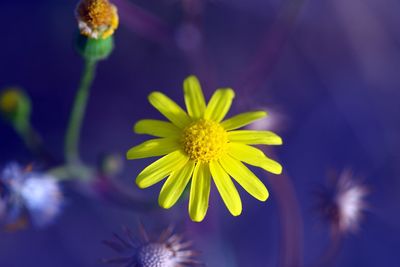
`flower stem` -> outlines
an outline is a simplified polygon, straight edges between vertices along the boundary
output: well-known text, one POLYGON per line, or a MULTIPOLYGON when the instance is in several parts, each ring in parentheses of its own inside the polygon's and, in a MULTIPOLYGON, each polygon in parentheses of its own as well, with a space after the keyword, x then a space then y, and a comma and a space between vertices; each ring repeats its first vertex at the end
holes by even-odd
POLYGON ((79 142, 81 129, 89 95, 90 88, 94 78, 97 62, 96 60, 85 59, 85 66, 82 75, 81 81, 76 95, 75 100, 71 114, 69 123, 66 134, 65 145, 65 158, 68 163, 79 163, 80 159, 79 152, 79 142))
POLYGON ((34 128, 29 120, 27 120, 17 124, 12 124, 16 132, 23 141, 27 148, 36 156, 48 163, 52 161, 53 161, 53 159, 51 155, 46 150, 43 144, 41 136, 34 128))
POLYGON ((47 173, 54 177, 58 180, 60 181, 76 179, 83 181, 94 179, 94 170, 84 165, 61 165, 63 166, 58 166, 53 168, 49 170, 48 171, 47 173))

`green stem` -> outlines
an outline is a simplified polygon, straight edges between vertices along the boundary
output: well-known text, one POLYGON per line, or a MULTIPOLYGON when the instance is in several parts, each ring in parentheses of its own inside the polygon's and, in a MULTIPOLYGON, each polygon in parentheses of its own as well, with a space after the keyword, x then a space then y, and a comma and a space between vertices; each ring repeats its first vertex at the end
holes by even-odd
POLYGON ((69 124, 67 129, 65 143, 65 158, 68 163, 79 163, 80 159, 79 152, 79 142, 81 129, 89 95, 90 88, 94 78, 95 74, 96 67, 97 61, 93 60, 85 59, 85 66, 79 88, 75 98, 75 100, 70 118, 69 124))
POLYGON ((29 121, 22 127, 20 126, 15 128, 17 132, 24 142, 27 147, 34 153, 38 153, 43 149, 41 140, 40 136, 32 126, 29 121))
POLYGON ((94 170, 84 165, 64 165, 49 169, 47 173, 54 177, 58 180, 70 180, 75 179, 83 181, 84 180, 89 180, 94 177, 94 170))

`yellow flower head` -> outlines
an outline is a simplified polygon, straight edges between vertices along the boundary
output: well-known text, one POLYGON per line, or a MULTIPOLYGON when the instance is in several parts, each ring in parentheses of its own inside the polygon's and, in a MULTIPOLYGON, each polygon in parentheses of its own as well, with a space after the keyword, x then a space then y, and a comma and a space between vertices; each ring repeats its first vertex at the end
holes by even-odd
POLYGON ((107 0, 81 0, 78 5, 76 9, 76 15, 78 22, 78 24, 81 34, 94 39, 105 39, 112 35, 117 28, 118 28, 119 20, 117 8, 107 0))
POLYGON ((236 130, 267 115, 262 111, 249 112, 240 114, 223 121, 230 108, 235 92, 231 89, 218 89, 213 95, 207 105, 198 80, 193 75, 184 80, 184 95, 187 113, 172 100, 160 92, 154 92, 149 95, 149 102, 167 118, 170 122, 146 119, 137 122, 134 127, 134 131, 139 134, 149 134, 157 137, 132 148, 127 153, 127 159, 134 159, 158 156, 163 156, 143 170, 136 178, 137 185, 141 188, 152 186, 167 177, 159 196, 159 203, 161 207, 168 209, 176 203, 191 179, 189 205, 189 213, 192 221, 203 221, 207 211, 211 184, 212 179, 229 211, 235 216, 241 215, 242 205, 240 197, 231 177, 249 193, 259 200, 264 201, 269 197, 268 191, 264 185, 244 163, 259 167, 274 174, 281 174, 282 168, 280 164, 270 159, 261 150, 249 145, 281 145, 282 141, 280 137, 269 131, 236 130))
POLYGON ((1 94, 0 99, 0 110, 5 113, 11 113, 15 111, 18 107, 18 104, 22 96, 23 95, 21 91, 17 89, 11 88, 12 89, 8 89, 1 94))

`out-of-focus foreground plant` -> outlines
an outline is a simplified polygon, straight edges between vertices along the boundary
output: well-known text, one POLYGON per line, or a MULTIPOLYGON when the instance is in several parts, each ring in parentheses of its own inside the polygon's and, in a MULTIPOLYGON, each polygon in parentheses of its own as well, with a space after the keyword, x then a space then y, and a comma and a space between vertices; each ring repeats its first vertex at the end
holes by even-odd
MULTIPOLYGON (((100 162, 100 166, 86 164, 80 157, 79 145, 81 132, 87 104, 89 99, 91 86, 96 74, 96 68, 100 61, 106 60, 112 53, 114 46, 114 32, 118 28, 119 20, 117 8, 107 0, 83 0, 78 3, 75 11, 75 15, 78 23, 79 31, 76 38, 76 49, 84 61, 84 68, 72 108, 70 118, 66 130, 64 148, 64 163, 55 165, 54 157, 47 155, 40 135, 34 128, 31 120, 32 104, 30 98, 23 89, 15 87, 9 87, 0 92, 0 114, 14 129, 28 147, 48 169, 40 175, 34 174, 38 183, 33 183, 31 179, 26 178, 28 174, 16 165, 6 166, 1 175, 2 211, 0 220, 7 225, 15 224, 19 218, 23 218, 22 214, 30 214, 34 221, 38 221, 36 214, 44 212, 51 218, 48 206, 40 210, 40 206, 36 205, 35 212, 23 213, 19 210, 31 210, 29 205, 33 201, 27 201, 25 192, 29 189, 32 197, 39 193, 42 198, 50 196, 59 182, 73 181, 87 187, 99 197, 110 200, 120 205, 136 209, 145 210, 154 206, 149 202, 137 197, 128 190, 121 186, 115 176, 119 174, 123 165, 119 156, 110 154, 103 157, 100 162), (54 186, 42 186, 53 178, 54 186), (42 192, 38 192, 35 188, 41 187, 42 192), (26 184, 28 189, 24 189, 26 184)), ((56 206, 57 198, 48 198, 48 205, 52 203, 56 206)), ((62 195, 61 191, 57 194, 62 195)))

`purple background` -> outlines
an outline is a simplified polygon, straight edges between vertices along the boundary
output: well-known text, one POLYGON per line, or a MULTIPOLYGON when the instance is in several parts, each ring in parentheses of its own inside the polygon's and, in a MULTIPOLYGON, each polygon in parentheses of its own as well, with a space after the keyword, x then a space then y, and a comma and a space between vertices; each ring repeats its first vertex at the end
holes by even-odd
MULTIPOLYGON (((154 14, 168 26, 150 34, 133 20, 134 14, 121 8, 121 25, 115 36, 116 48, 110 59, 100 64, 89 104, 82 136, 81 151, 86 162, 95 163, 99 154, 111 151, 124 154, 127 149, 145 139, 132 133, 132 125, 140 118, 161 117, 148 104, 146 97, 152 90, 161 90, 183 105, 181 86, 183 79, 191 73, 198 75, 208 96, 217 87, 231 86, 237 91, 232 113, 262 106, 282 112, 286 119, 274 130, 284 138, 284 145, 273 150, 290 177, 304 222, 290 221, 303 231, 303 266, 312 266, 328 244, 329 228, 316 217, 312 192, 316 185, 325 183, 327 170, 351 167, 372 190, 368 199, 369 207, 359 231, 346 237, 335 266, 399 266, 400 228, 400 100, 400 3, 396 0, 351 0, 304 1, 220 0, 204 2, 203 14, 188 19, 179 0, 142 0, 132 2, 154 14), (182 22, 187 19, 203 28, 198 32, 182 34, 182 22)), ((267 203, 257 202, 240 189, 245 211, 239 218, 231 218, 214 189, 209 213, 204 223, 195 224, 188 221, 186 201, 167 211, 159 209, 148 215, 128 208, 122 209, 110 203, 88 198, 67 190, 68 202, 63 213, 54 225, 42 230, 29 229, 15 233, 0 233, 0 266, 9 267, 36 266, 102 266, 98 259, 113 257, 114 253, 100 243, 125 224, 136 230, 139 218, 149 230, 159 229, 173 223, 189 237, 194 239, 196 248, 203 252, 201 258, 209 266, 278 266, 281 240, 277 192, 273 190, 267 203)), ((33 123, 42 134, 49 151, 61 159, 65 126, 82 67, 82 61, 72 47, 77 29, 73 13, 75 1, 38 1, 4 0, 0 4, 0 87, 19 85, 26 89, 33 101, 33 123)), ((23 163, 35 161, 11 128, 0 120, 0 165, 13 160, 23 163)), ((135 187, 134 178, 149 160, 127 161, 122 181, 135 193, 156 200, 160 184, 142 192, 135 187)), ((268 186, 271 180, 281 177, 258 173, 268 186)))

